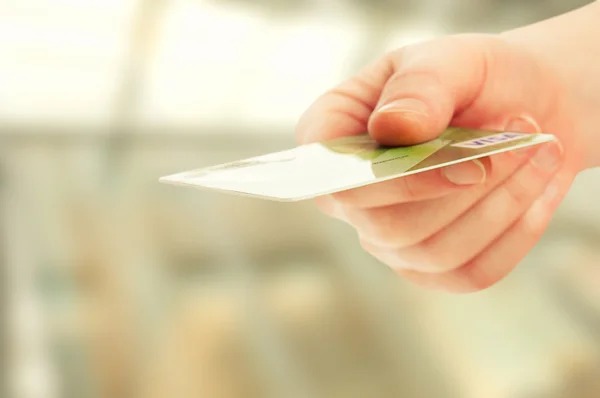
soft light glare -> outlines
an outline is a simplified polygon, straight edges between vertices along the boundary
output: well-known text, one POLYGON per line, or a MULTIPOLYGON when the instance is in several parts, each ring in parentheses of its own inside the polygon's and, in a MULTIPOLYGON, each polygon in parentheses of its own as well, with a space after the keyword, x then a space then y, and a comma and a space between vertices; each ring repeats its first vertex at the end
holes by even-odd
POLYGON ((349 25, 345 26, 328 20, 314 21, 291 20, 277 25, 268 25, 261 15, 244 9, 213 8, 189 3, 182 3, 170 13, 165 24, 157 60, 151 72, 142 117, 146 123, 207 124, 253 123, 258 124, 289 123, 297 118, 304 108, 319 94, 340 78, 346 67, 359 33, 349 25))
POLYGON ((0 119, 15 121, 25 121, 29 124, 37 122, 90 122, 99 123, 110 118, 110 105, 114 99, 115 87, 127 41, 134 1, 110 2, 102 3, 87 1, 88 7, 76 6, 74 1, 47 2, 30 0, 4 6, 0 16, 0 102, 0 119))
POLYGON ((198 4, 180 2, 173 6, 165 16, 157 48, 157 55, 148 75, 147 85, 142 106, 142 118, 144 122, 186 124, 209 119, 218 115, 219 110, 231 109, 232 93, 236 93, 240 90, 231 86, 241 77, 252 79, 251 75, 244 74, 248 59, 252 59, 254 51, 249 45, 259 42, 259 35, 264 21, 256 14, 246 10, 204 6, 198 4))
POLYGON ((301 23, 272 27, 267 35, 272 39, 266 44, 262 54, 261 67, 256 67, 257 77, 246 93, 248 104, 243 113, 244 117, 257 122, 267 123, 286 123, 295 120, 320 94, 340 81, 345 73, 352 67, 351 62, 358 56, 355 52, 359 39, 359 32, 349 24, 345 25, 334 21, 322 20, 312 25, 301 23))

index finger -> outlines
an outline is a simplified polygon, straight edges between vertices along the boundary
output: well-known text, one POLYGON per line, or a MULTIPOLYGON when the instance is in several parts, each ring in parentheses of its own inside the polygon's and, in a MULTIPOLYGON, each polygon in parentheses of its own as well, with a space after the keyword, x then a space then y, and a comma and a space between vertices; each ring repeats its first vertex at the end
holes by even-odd
POLYGON ((371 115, 379 101, 384 85, 394 72, 390 55, 385 57, 368 66, 352 78, 342 83, 319 97, 302 116, 296 127, 296 136, 299 143, 304 144, 366 133, 368 123, 371 115))
MULTIPOLYGON (((405 47, 388 54, 353 77, 320 97, 301 118, 297 128, 298 141, 305 143, 327 140, 344 136, 368 133, 380 143, 388 145, 412 145, 434 139, 446 128, 457 112, 465 112, 475 104, 485 82, 490 61, 489 53, 501 44, 483 37, 460 36, 447 38, 405 47)), ((479 115, 479 122, 484 123, 485 119, 494 120, 498 115, 487 112, 479 115)), ((496 112, 498 107, 492 107, 496 112)))

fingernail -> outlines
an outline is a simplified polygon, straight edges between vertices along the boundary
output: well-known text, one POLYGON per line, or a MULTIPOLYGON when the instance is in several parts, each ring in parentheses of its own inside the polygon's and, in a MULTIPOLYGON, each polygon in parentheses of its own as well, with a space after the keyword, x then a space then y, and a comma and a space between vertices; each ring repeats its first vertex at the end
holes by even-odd
POLYGON ((537 122, 531 117, 527 116, 519 116, 508 121, 508 122, 505 128, 507 132, 534 133, 540 133, 541 129, 537 122))
POLYGON ((563 154, 563 150, 558 142, 553 142, 547 144, 540 148, 532 159, 532 164, 540 169, 550 172, 556 171, 560 166, 562 162, 563 154))
POLYGON ((477 160, 461 163, 444 168, 442 172, 449 181, 457 185, 472 185, 482 183, 486 177, 486 170, 484 164, 477 160))
POLYGON ((427 105, 423 102, 419 100, 411 98, 405 98, 403 99, 399 99, 384 105, 379 108, 376 112, 385 113, 408 113, 417 114, 423 116, 428 116, 428 109, 427 105))

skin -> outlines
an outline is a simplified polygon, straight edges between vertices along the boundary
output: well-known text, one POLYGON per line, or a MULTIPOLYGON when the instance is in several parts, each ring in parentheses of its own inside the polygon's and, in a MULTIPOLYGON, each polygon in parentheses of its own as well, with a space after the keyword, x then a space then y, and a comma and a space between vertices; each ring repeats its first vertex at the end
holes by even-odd
POLYGON ((385 145, 411 145, 436 138, 448 125, 498 130, 553 133, 559 142, 462 164, 319 198, 316 205, 325 213, 348 223, 356 229, 364 249, 408 280, 427 288, 462 293, 481 291, 499 282, 531 251, 547 228, 554 213, 578 174, 584 170, 600 166, 600 130, 600 44, 600 1, 583 8, 547 21, 498 35, 456 35, 405 47, 385 55, 351 78, 321 96, 304 114, 297 126, 297 137, 301 144, 368 132, 374 138, 385 145))

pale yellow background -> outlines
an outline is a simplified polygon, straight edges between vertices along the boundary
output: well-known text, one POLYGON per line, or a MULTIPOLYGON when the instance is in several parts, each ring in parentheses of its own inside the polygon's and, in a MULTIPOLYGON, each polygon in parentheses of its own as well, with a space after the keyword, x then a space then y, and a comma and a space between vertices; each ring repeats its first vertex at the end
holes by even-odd
POLYGON ((583 0, 146 0, 7 0, 0 2, 0 260, 2 279, 2 396, 22 398, 97 397, 254 398, 335 397, 478 398, 597 397, 600 390, 600 250, 600 173, 591 171, 580 178, 543 241, 511 277, 497 287, 477 295, 451 298, 410 287, 359 249, 355 232, 318 214, 310 203, 287 205, 174 188, 157 183, 158 176, 285 149, 294 145, 293 128, 298 117, 315 97, 389 48, 451 32, 498 31, 560 13, 587 2, 583 0))

